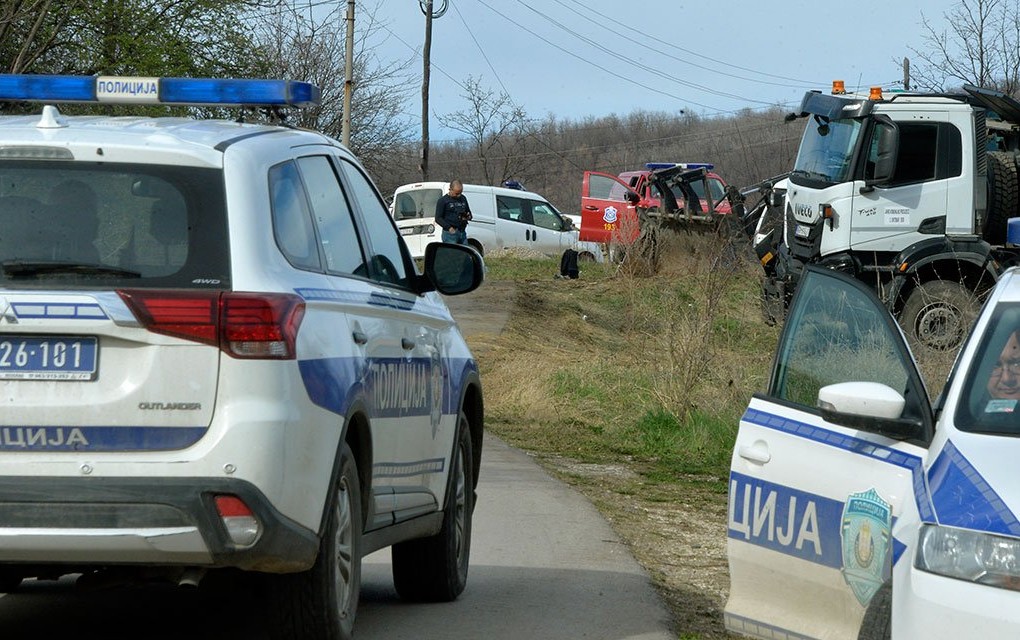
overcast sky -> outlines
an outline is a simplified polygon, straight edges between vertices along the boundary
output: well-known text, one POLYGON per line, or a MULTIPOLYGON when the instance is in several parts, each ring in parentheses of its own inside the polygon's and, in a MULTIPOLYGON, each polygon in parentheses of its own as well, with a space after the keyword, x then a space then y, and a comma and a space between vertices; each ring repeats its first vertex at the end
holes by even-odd
MULTIPOLYGON (((705 116, 727 115, 745 108, 760 109, 779 103, 794 108, 806 89, 828 89, 833 79, 843 79, 848 89, 877 85, 892 88, 902 81, 901 59, 914 56, 909 47, 925 49, 922 14, 940 31, 946 27, 944 16, 959 0, 859 0, 855 2, 731 0, 674 1, 656 0, 448 0, 445 14, 433 21, 430 94, 432 140, 458 135, 441 127, 434 116, 467 108, 462 82, 470 76, 480 78, 484 87, 508 94, 534 119, 550 116, 577 121, 589 116, 624 115, 639 109, 677 113, 683 110, 705 116)), ((425 20, 417 0, 358 0, 359 12, 375 7, 382 23, 374 53, 382 60, 416 59, 409 69, 415 74, 416 90, 410 92, 405 114, 417 120, 421 115, 420 72, 425 20)), ((442 9, 444 0, 433 0, 434 10, 442 9)))

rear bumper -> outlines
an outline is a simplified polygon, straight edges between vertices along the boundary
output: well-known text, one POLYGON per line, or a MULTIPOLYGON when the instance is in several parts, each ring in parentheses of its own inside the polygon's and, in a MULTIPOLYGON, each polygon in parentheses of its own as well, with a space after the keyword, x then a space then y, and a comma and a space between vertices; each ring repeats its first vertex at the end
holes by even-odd
POLYGON ((236 568, 274 572, 289 572, 307 569, 314 563, 318 548, 317 534, 281 515, 255 486, 243 480, 224 478, 72 478, 4 477, 0 479, 0 564, 87 566, 118 564, 175 565, 236 568), (238 496, 251 510, 262 526, 255 544, 242 548, 231 541, 217 513, 213 498, 223 493, 238 496))

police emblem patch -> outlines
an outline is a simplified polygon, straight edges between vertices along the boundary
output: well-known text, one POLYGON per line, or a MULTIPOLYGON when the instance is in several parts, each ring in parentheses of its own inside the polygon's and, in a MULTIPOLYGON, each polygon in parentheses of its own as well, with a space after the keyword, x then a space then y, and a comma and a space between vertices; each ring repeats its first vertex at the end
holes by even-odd
POLYGON ((618 211, 615 207, 609 206, 604 210, 603 220, 607 223, 611 224, 617 222, 618 211))
POLYGON ((844 507, 841 528, 842 550, 842 573, 845 580, 862 606, 866 606, 882 584, 888 568, 892 516, 890 504, 884 501, 873 488, 867 491, 849 495, 844 507))

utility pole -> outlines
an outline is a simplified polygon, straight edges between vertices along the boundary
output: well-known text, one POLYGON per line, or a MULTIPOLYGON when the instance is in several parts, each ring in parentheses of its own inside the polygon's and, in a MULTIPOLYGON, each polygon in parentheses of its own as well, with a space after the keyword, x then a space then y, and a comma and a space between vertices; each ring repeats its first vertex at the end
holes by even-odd
POLYGON ((903 72, 903 83, 905 91, 910 91, 910 66, 909 59, 905 57, 902 64, 903 72))
POLYGON ((422 136, 421 165, 422 181, 428 181, 429 137, 429 109, 428 105, 430 73, 430 54, 433 13, 433 0, 425 0, 423 9, 425 16, 425 32, 423 50, 422 112, 422 136))
POLYGON ((353 55, 355 0, 348 0, 347 15, 346 19, 345 82, 344 86, 342 128, 342 142, 344 146, 350 148, 351 121, 351 109, 353 85, 353 55))
POLYGON ((423 49, 422 113, 422 136, 421 165, 422 181, 428 181, 429 137, 429 109, 428 105, 430 73, 430 55, 432 28, 432 20, 443 16, 447 10, 449 0, 442 0, 440 8, 434 11, 433 6, 433 0, 419 0, 419 5, 425 17, 425 33, 423 49))

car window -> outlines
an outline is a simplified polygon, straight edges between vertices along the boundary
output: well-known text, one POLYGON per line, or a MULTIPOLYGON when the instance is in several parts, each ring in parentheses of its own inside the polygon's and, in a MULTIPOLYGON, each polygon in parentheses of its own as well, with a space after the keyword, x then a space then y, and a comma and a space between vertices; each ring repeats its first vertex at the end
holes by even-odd
POLYGON ((531 208, 533 220, 535 225, 542 228, 557 231, 561 231, 563 228, 562 220, 552 207, 547 203, 536 201, 531 201, 531 208))
POLYGON ((1000 304, 994 311, 989 323, 989 331, 984 335, 966 374, 964 388, 955 418, 957 428, 966 431, 1020 435, 1020 353, 1020 304, 1000 304))
POLYGON ((366 246, 368 270, 369 277, 382 283, 408 286, 410 270, 403 243, 382 199, 368 178, 356 165, 347 160, 342 160, 342 168, 350 188, 349 194, 356 203, 361 215, 364 234, 367 238, 366 246))
POLYGON ((410 191, 401 192, 396 197, 393 210, 395 219, 400 220, 419 218, 434 218, 437 203, 442 195, 442 189, 415 189, 410 191))
POLYGON ((297 268, 315 270, 322 269, 307 201, 296 165, 289 161, 270 168, 269 183, 273 228, 277 244, 288 261, 297 268))
POLYGON ((840 382, 863 381, 882 383, 905 395, 912 365, 905 361, 897 332, 886 312, 850 283, 835 277, 820 277, 814 273, 801 284, 795 311, 788 320, 770 392, 773 397, 814 408, 816 404, 819 388, 840 382))
POLYGON ((534 221, 532 216, 530 204, 521 198, 506 196, 497 196, 497 210, 500 218, 506 219, 526 224, 533 224, 534 221))
POLYGON ((589 197, 597 199, 605 199, 623 202, 626 201, 626 195, 628 191, 625 185, 618 180, 606 176, 594 174, 589 174, 589 197))
POLYGON ((316 224, 327 271, 331 273, 352 274, 365 271, 365 263, 349 205, 342 191, 332 164, 326 156, 311 156, 298 159, 298 163, 307 191, 316 224))
POLYGON ((0 276, 0 281, 15 282, 20 286, 50 286, 58 279, 62 286, 107 287, 122 285, 126 280, 136 287, 189 287, 199 282, 204 286, 227 286, 229 282, 229 258, 226 235, 226 212, 222 174, 219 170, 149 164, 67 162, 18 160, 0 162, 0 255, 4 261, 22 265, 0 276), (30 269, 32 264, 49 263, 46 270, 30 269))

